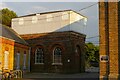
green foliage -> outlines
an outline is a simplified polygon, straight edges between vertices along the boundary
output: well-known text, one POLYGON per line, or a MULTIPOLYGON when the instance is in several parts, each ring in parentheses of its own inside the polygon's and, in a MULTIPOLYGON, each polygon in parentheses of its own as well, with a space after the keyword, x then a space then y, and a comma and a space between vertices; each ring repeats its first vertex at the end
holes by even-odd
POLYGON ((17 14, 13 11, 12 11, 7 8, 0 10, 0 23, 5 25, 11 27, 11 22, 12 18, 18 17, 17 16, 17 14))
POLYGON ((86 56, 85 56, 87 64, 90 64, 90 62, 94 62, 99 63, 99 46, 97 46, 92 43, 86 43, 86 56))

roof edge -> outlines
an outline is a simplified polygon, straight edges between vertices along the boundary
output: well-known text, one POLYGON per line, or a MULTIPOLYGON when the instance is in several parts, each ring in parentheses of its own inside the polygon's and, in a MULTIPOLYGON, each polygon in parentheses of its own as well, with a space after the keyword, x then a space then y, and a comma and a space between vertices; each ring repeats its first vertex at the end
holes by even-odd
POLYGON ((2 36, 0 36, 0 38, 2 38, 10 40, 15 42, 15 40, 2 36))
MULTIPOLYGON (((18 18, 26 17, 31 16, 35 16, 37 14, 42 14, 40 15, 45 14, 58 12, 71 11, 72 11, 86 18, 87 18, 87 17, 74 10, 70 9, 66 9, 68 10, 61 10, 49 11, 38 13, 36 13, 25 15, 17 17, 18 18)), ((17 18, 12 18, 15 19, 17 18)))

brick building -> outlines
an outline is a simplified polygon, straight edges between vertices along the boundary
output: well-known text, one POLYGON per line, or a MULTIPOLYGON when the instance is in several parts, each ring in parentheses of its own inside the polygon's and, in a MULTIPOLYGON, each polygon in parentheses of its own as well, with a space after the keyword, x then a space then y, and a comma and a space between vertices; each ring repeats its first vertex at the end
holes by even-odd
POLYGON ((83 23, 86 21, 86 17, 74 11, 70 10, 63 10, 61 11, 57 11, 40 13, 23 16, 16 18, 12 19, 12 28, 24 39, 28 42, 30 47, 31 47, 31 61, 30 68, 32 72, 52 72, 65 73, 69 73, 84 72, 85 70, 85 64, 84 55, 85 49, 84 51, 85 41, 85 35, 81 33, 81 27, 86 25, 83 23))
POLYGON ((13 30, 7 26, 0 24, 0 31, 1 29, 0 38, 0 71, 1 71, 5 72, 3 71, 17 70, 19 69, 29 71, 29 50, 28 43, 26 43, 24 39, 23 39, 13 30))
MULTIPOLYGON (((100 39, 100 79, 103 80, 105 78, 109 78, 109 80, 120 80, 118 79, 120 75, 120 39, 119 41, 120 37, 120 30, 119 32, 120 24, 120 2, 117 1, 119 0, 114 0, 114 2, 109 2, 113 0, 108 0, 108 2, 100 2, 99 5, 99 23, 100 39)), ((101 0, 99 1, 103 1, 105 0, 101 0)))

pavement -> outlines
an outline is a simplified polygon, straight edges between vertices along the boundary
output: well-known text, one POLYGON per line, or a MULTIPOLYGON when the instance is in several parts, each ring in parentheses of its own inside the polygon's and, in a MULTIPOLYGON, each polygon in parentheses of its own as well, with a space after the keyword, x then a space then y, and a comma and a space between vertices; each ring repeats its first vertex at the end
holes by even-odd
POLYGON ((89 67, 91 68, 87 68, 85 72, 86 73, 82 73, 70 74, 66 74, 52 73, 36 73, 28 72, 23 74, 23 79, 19 79, 22 80, 99 80, 99 68, 97 67, 89 67))
POLYGON ((23 76, 23 78, 28 79, 58 79, 56 78, 63 79, 67 79, 65 78, 72 79, 86 79, 84 80, 93 79, 91 80, 95 79, 98 80, 99 76, 99 73, 94 73, 96 72, 92 73, 91 72, 89 73, 88 72, 84 73, 72 74, 64 74, 50 73, 27 73, 27 74, 23 76))
POLYGON ((29 72, 31 73, 25 73, 27 74, 23 75, 23 79, 21 80, 59 80, 57 79, 62 80, 99 80, 99 68, 95 67, 91 67, 85 70, 87 71, 84 73, 69 74, 65 74, 51 73, 35 73, 29 72))
POLYGON ((99 67, 88 67, 90 68, 86 68, 86 72, 99 72, 99 67))

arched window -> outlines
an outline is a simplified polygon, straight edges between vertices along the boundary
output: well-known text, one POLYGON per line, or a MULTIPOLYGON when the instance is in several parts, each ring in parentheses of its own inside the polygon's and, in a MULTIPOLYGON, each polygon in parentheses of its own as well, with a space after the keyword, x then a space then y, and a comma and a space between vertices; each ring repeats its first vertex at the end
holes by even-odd
POLYGON ((61 63, 61 56, 62 52, 61 48, 57 47, 56 47, 53 52, 53 63, 57 64, 55 63, 61 63))
POLYGON ((44 56, 43 49, 41 48, 37 48, 35 52, 35 64, 45 63, 44 62, 44 56))
POLYGON ((79 56, 80 54, 80 48, 77 44, 76 49, 76 56, 79 56))

